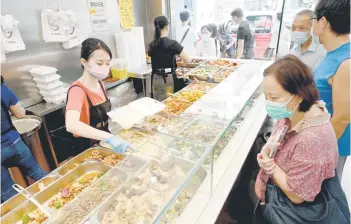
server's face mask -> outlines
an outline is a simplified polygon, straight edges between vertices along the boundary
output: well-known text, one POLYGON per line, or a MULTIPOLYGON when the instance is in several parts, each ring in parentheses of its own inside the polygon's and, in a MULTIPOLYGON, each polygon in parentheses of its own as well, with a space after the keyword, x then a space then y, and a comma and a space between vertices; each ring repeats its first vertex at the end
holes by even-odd
POLYGON ((86 71, 93 77, 98 80, 102 80, 106 78, 108 75, 110 71, 110 58, 107 52, 104 51, 99 49, 93 52, 93 56, 86 61, 87 60, 82 59, 82 63, 86 71))
POLYGON ((86 67, 89 74, 93 77, 98 80, 102 80, 106 78, 107 78, 108 75, 110 70, 110 66, 108 65, 100 65, 96 63, 89 62, 88 64, 87 62, 87 67, 86 67))

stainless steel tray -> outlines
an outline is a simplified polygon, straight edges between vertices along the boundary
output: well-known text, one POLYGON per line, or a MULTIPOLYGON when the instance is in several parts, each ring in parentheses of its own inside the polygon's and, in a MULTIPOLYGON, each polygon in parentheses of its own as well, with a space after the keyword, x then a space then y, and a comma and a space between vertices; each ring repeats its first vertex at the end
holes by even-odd
MULTIPOLYGON (((90 161, 92 162, 87 162, 80 165, 76 168, 62 177, 44 190, 39 193, 33 197, 38 201, 38 202, 46 207, 47 207, 51 200, 56 194, 60 192, 60 190, 66 187, 87 174, 94 172, 98 172, 105 173, 111 169, 111 167, 100 162, 95 162, 90 161)), ((73 200, 69 202, 60 209, 62 209, 73 201, 74 199, 73 200)), ((81 193, 85 192, 85 188, 83 191, 79 193, 76 197, 81 193)))
MULTIPOLYGON (((111 208, 115 207, 115 203, 116 197, 120 194, 121 194, 127 190, 132 186, 139 187, 135 185, 134 181, 138 179, 139 178, 134 178, 128 181, 128 182, 112 195, 105 202, 91 218, 88 223, 101 223, 103 219, 104 215, 104 213, 109 211, 111 208)), ((189 186, 193 191, 194 194, 196 190, 200 185, 201 183, 205 178, 207 174, 205 170, 206 169, 200 168, 194 176, 198 179, 197 184, 194 188, 194 186, 190 184, 189 186)), ((194 163, 187 161, 185 161, 180 159, 176 159, 176 165, 178 165, 185 173, 186 174, 194 167, 194 163)), ((146 167, 141 171, 139 177, 143 177, 143 171, 153 166, 155 162, 153 159, 152 162, 146 167)), ((165 204, 161 204, 153 216, 153 219, 157 216, 159 211, 162 209, 165 204)), ((182 182, 186 180, 179 180, 179 186, 177 186, 173 185, 172 190, 174 189, 174 191, 179 188, 182 182)), ((165 200, 167 201, 173 196, 174 192, 167 196, 170 197, 165 200)), ((166 189, 164 192, 160 192, 160 194, 166 194, 166 189)), ((134 192, 137 194, 138 196, 138 192, 134 192)))
POLYGON ((114 167, 107 173, 97 181, 87 188, 84 192, 79 195, 69 204, 49 219, 47 223, 70 223, 74 224, 83 223, 90 217, 92 213, 98 209, 100 204, 102 203, 114 192, 127 181, 128 177, 127 173, 118 167, 114 167))
MULTIPOLYGON (((94 147, 86 150, 70 160, 63 165, 59 168, 58 167, 58 172, 60 175, 64 175, 68 172, 72 170, 81 164, 85 161, 89 161, 90 160, 91 154, 94 150, 98 150, 99 153, 104 157, 110 156, 111 155, 115 155, 121 160, 125 159, 125 155, 117 153, 109 149, 102 147, 94 147)), ((105 164, 108 165, 110 164, 105 164)))
MULTIPOLYGON (((19 194, 16 195, 8 200, 2 204, 1 205, 1 217, 8 213, 17 207, 18 207, 27 200, 25 197, 19 194)), ((59 179, 60 177, 61 176, 54 175, 50 175, 41 179, 42 182, 45 188, 47 187, 55 181, 59 179)), ((25 189, 32 195, 34 195, 40 192, 41 191, 39 187, 39 181, 36 182, 25 189)))
MULTIPOLYGON (((29 201, 25 201, 25 202, 1 218, 0 223, 5 224, 15 224, 22 223, 22 219, 25 214, 29 215, 37 209, 38 209, 36 205, 29 201)), ((46 223, 45 221, 41 223, 46 223)))

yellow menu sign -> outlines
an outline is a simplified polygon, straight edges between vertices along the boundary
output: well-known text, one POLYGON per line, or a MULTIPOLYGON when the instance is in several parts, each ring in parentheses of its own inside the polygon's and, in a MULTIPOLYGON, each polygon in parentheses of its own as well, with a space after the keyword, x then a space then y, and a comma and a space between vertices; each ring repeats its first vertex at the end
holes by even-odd
POLYGON ((133 7, 132 0, 119 0, 119 11, 120 15, 121 27, 124 29, 129 29, 134 26, 134 22, 133 7))

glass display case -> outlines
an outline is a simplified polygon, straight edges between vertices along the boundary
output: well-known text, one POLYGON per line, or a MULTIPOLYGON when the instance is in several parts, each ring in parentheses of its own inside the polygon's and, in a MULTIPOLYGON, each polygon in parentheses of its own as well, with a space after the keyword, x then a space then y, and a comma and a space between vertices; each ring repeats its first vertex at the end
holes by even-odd
MULTIPOLYGON (((51 216, 38 223, 111 223, 111 220, 117 220, 121 223, 162 223, 175 223, 178 217, 199 189, 204 186, 212 192, 213 172, 213 167, 228 143, 240 128, 246 116, 262 92, 260 87, 263 69, 268 66, 267 62, 259 61, 244 61, 230 76, 217 85, 196 83, 191 85, 173 96, 175 100, 187 102, 192 101, 190 106, 181 113, 171 113, 167 110, 153 116, 146 118, 143 125, 127 130, 113 129, 113 133, 130 141, 136 152, 131 152, 125 157, 113 155, 118 160, 116 164, 103 163, 106 156, 110 159, 110 155, 104 154, 104 159, 88 153, 74 158, 68 162, 70 169, 63 166, 51 173, 61 177, 46 189, 35 194, 34 197, 45 206, 51 207, 47 203, 58 195, 64 202, 66 191, 61 191, 81 176, 98 170, 101 175, 79 192, 59 209, 51 210, 51 216), (85 157, 77 163, 72 161, 85 157), (200 93, 201 97, 195 100, 191 97, 197 98, 200 93), (192 96, 188 91, 195 91, 192 96), (197 85, 200 89, 193 87, 197 85), (59 171, 65 169, 63 173, 59 171)), ((24 204, 5 215, 1 220, 10 223, 15 223, 26 217, 32 218, 38 210, 35 205, 30 203, 30 207, 24 204)))

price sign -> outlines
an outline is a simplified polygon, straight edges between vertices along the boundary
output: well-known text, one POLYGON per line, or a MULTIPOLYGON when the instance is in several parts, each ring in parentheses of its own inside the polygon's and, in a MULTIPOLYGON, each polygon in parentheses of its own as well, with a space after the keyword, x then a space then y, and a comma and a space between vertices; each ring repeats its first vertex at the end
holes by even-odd
POLYGON ((120 15, 121 27, 124 29, 129 29, 134 26, 134 19, 133 8, 133 4, 132 0, 119 0, 119 9, 120 15))
POLYGON ((108 22, 105 9, 105 0, 88 0, 89 13, 92 26, 93 32, 98 32, 107 31, 108 29, 108 22))

